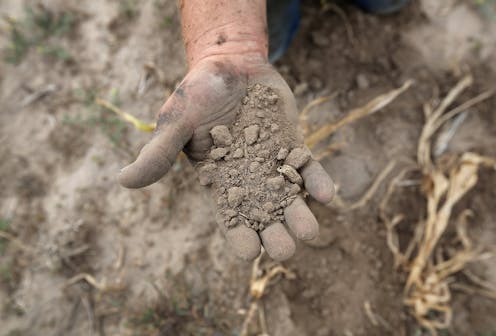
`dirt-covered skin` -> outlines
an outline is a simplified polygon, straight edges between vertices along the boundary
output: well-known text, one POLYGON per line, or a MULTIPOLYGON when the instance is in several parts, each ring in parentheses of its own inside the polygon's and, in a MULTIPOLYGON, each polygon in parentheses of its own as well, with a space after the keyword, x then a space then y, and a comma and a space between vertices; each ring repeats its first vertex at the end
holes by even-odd
MULTIPOLYGON (((290 89, 277 71, 263 59, 237 56, 216 56, 201 61, 192 68, 172 95, 161 108, 154 137, 144 146, 135 162, 123 169, 119 177, 122 185, 131 188, 140 188, 156 182, 167 173, 179 152, 183 150, 193 162, 218 161, 225 158, 244 157, 251 159, 246 170, 242 168, 244 161, 237 159, 231 162, 232 168, 253 173, 278 157, 287 156, 288 164, 268 166, 267 175, 254 176, 254 181, 260 184, 265 182, 265 177, 285 176, 284 187, 292 190, 293 196, 297 194, 296 187, 286 183, 285 179, 294 184, 303 186, 313 198, 322 203, 330 202, 334 192, 333 182, 320 164, 311 158, 307 150, 303 149, 303 139, 297 128, 298 121, 295 100, 290 89), (252 108, 246 93, 256 86, 259 92, 254 102, 265 108, 252 108), (262 149, 262 141, 269 140, 275 144, 279 136, 279 146, 262 149), (261 162, 263 155, 273 159, 261 162), (263 88, 270 88, 261 99, 263 88), (241 140, 248 146, 246 155, 241 140), (257 117, 257 113, 264 113, 264 118, 257 117), (243 148, 230 148, 233 144, 243 148), (294 152, 289 152, 297 147, 301 148, 294 152), (214 138, 218 145, 213 148, 214 138), (300 154, 306 162, 301 162, 300 154)), ((298 239, 307 240, 317 237, 318 231, 317 221, 301 197, 297 197, 291 204, 281 195, 276 195, 269 201, 287 206, 274 217, 264 220, 263 227, 272 222, 259 236, 254 228, 260 230, 261 219, 253 221, 264 214, 251 213, 253 207, 243 209, 243 215, 237 216, 240 221, 247 219, 250 226, 233 224, 229 231, 224 224, 221 228, 234 253, 243 259, 249 260, 259 256, 262 244, 268 253, 274 260, 286 260, 295 253, 295 242, 289 231, 298 239)), ((239 189, 231 189, 231 204, 245 200, 246 190, 241 186, 231 186, 239 189)), ((226 171, 217 181, 236 179, 229 176, 226 171)), ((203 170, 216 170, 215 166, 206 166, 203 170)), ((260 190, 259 197, 266 198, 260 190)), ((272 184, 278 184, 276 179, 272 184)))
POLYGON ((215 126, 210 132, 213 140, 213 145, 206 160, 199 163, 197 167, 200 183, 204 185, 211 185, 217 200, 218 211, 216 220, 225 231, 242 225, 259 232, 263 242, 263 230, 272 225, 279 226, 285 223, 284 209, 293 203, 298 196, 303 194, 303 180, 297 170, 302 168, 311 158, 311 151, 297 143, 295 127, 279 111, 279 97, 270 87, 256 84, 247 88, 247 94, 243 99, 235 120, 231 127, 224 125, 215 126))

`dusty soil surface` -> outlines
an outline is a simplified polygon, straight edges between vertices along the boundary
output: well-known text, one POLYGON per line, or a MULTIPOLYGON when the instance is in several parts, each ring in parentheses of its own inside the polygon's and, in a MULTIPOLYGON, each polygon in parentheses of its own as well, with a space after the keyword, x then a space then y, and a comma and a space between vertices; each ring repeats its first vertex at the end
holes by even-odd
MULTIPOLYGON (((139 118, 151 121, 186 71, 175 0, 85 2, 46 0, 40 8, 32 1, 0 1, 0 14, 15 18, 23 29, 9 30, 9 20, 2 22, 0 76, 0 227, 11 239, 0 238, 0 335, 231 335, 239 333, 248 306, 251 265, 225 252, 226 244, 215 223, 216 200, 199 184, 196 170, 181 156, 167 176, 158 183, 142 190, 125 190, 115 181, 118 170, 131 160, 150 136, 134 129, 94 102, 96 97, 103 98, 139 118)), ((337 184, 340 197, 351 202, 361 196, 392 158, 414 158, 423 119, 423 103, 443 97, 465 73, 473 73, 475 83, 455 101, 457 105, 494 86, 496 79, 496 15, 489 0, 483 6, 472 1, 415 1, 396 16, 371 16, 346 3, 323 7, 319 1, 304 3, 300 30, 290 50, 276 65, 294 91, 301 110, 314 99, 338 93, 336 97, 313 108, 307 117, 311 130, 334 121, 378 95, 401 85, 406 79, 414 79, 416 84, 383 110, 341 129, 314 149, 314 155, 333 147, 332 153, 319 158, 337 184)), ((261 301, 269 335, 425 335, 401 303, 405 275, 396 271, 377 207, 385 191, 383 186, 363 208, 347 212, 309 202, 321 226, 319 239, 297 247, 297 254, 283 265, 295 273, 296 279, 277 278, 261 301)), ((496 157, 496 98, 491 98, 472 108, 447 147, 446 155, 470 151, 496 157)), ((454 290, 453 295, 454 320, 445 335, 493 335, 496 331, 496 302, 483 296, 454 290)), ((496 245, 494 200, 496 173, 483 170, 478 185, 458 206, 474 210, 468 234, 482 248, 496 245)), ((410 176, 396 205, 409 219, 401 226, 401 241, 412 235, 416 221, 425 214, 418 176, 410 176)), ((491 283, 496 283, 494 258, 469 265, 470 271, 491 283)), ((235 135, 251 125, 243 123, 231 130, 232 145, 244 139, 235 135)), ((249 332, 261 334, 256 320, 249 332)), ((268 267, 273 264, 266 258, 261 262, 268 267)), ((462 274, 455 279, 470 282, 462 274)))

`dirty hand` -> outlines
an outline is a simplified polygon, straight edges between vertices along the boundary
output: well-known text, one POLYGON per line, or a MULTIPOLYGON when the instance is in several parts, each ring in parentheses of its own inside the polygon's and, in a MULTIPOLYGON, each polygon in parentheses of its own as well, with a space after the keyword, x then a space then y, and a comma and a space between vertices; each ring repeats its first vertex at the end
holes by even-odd
MULTIPOLYGON (((153 138, 141 151, 136 161, 122 170, 119 177, 122 185, 129 188, 140 188, 155 182, 167 173, 179 152, 183 150, 193 162, 205 158, 212 145, 212 139, 209 133, 214 126, 232 124, 248 86, 259 83, 270 87, 279 95, 282 107, 279 113, 285 113, 288 120, 297 126, 297 110, 293 94, 283 79, 267 60, 267 39, 265 25, 265 0, 256 0, 252 3, 244 0, 232 0, 227 6, 223 1, 214 0, 206 2, 198 0, 188 0, 180 4, 186 52, 190 71, 160 110, 156 130, 153 138), (224 14, 219 16, 219 10, 224 14)), ((314 238, 318 233, 318 223, 302 198, 297 198, 284 211, 284 216, 289 228, 298 239, 306 240, 314 238)), ((306 190, 317 200, 323 203, 329 203, 333 195, 333 183, 318 161, 311 160, 300 171, 306 190)), ((239 225, 224 232, 229 243, 242 259, 252 259, 259 255, 261 242, 257 232, 243 225, 239 225)), ((262 243, 270 256, 277 260, 283 260, 292 256, 295 250, 295 243, 285 227, 273 226, 266 229, 262 236, 262 243)), ((298 136, 298 140, 301 144, 304 140, 298 136)))
MULTIPOLYGON (((244 58, 237 56, 217 56, 202 60, 192 69, 160 110, 156 132, 153 138, 141 151, 136 161, 121 171, 120 178, 121 185, 130 188, 139 188, 154 183, 167 173, 179 152, 183 150, 192 161, 203 160, 213 144, 209 131, 216 125, 230 125, 236 117, 240 102, 245 95, 247 86, 258 83, 272 87, 281 98, 283 109, 287 119, 297 123, 297 110, 293 95, 285 82, 273 67, 260 59, 244 58)), ((297 238, 305 240, 314 238, 318 233, 317 221, 302 199, 298 199, 285 209, 284 215, 290 229, 297 238)), ((305 189, 317 200, 323 203, 331 202, 334 185, 318 161, 311 161, 304 166, 299 173, 303 176, 305 189)), ((251 259, 257 256, 260 250, 260 241, 255 231, 242 225, 226 231, 226 237, 239 256, 245 259, 251 259)), ((295 243, 285 229, 271 231, 269 235, 265 234, 263 242, 268 253, 275 259, 281 260, 286 259, 294 253, 295 243)))

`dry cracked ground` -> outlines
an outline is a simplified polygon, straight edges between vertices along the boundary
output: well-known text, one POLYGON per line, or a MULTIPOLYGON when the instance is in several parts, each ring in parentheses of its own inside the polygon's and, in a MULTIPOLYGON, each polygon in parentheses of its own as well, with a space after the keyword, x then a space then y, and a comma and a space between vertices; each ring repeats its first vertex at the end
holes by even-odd
MULTIPOLYGON (((251 301, 249 289, 252 264, 238 259, 229 251, 215 221, 215 202, 206 188, 199 185, 195 168, 181 155, 166 178, 143 190, 128 190, 117 185, 116 176, 146 142, 150 135, 131 127, 98 102, 100 98, 145 121, 153 121, 159 108, 186 72, 176 2, 171 0, 37 1, 2 0, 1 8, 0 116, 0 335, 239 335, 251 301)), ((369 16, 346 2, 304 1, 300 31, 287 54, 275 65, 294 91, 300 110, 320 97, 334 96, 315 105, 306 116, 306 124, 311 131, 341 119, 350 111, 412 79, 414 84, 390 104, 373 115, 342 127, 321 142, 314 152, 337 184, 339 197, 350 203, 359 199, 393 158, 415 159, 417 144, 424 121, 423 104, 440 99, 464 76, 471 73, 474 83, 456 98, 455 106, 496 85, 496 13, 494 1, 451 0, 442 2, 417 0, 395 16, 369 16)), ((320 225, 320 238, 307 244, 298 243, 296 255, 282 264, 294 277, 275 276, 259 304, 263 316, 256 314, 248 328, 248 334, 293 335, 427 335, 401 301, 406 274, 395 269, 378 208, 390 176, 363 206, 352 211, 322 206, 309 199, 320 225)), ((470 108, 441 151, 448 156, 469 151, 496 157, 496 100, 494 96, 470 108)), ((496 302, 481 294, 453 289, 450 304, 454 315, 450 325, 439 334, 487 336, 496 334, 496 302)), ((478 185, 453 210, 472 209, 468 233, 474 243, 486 249, 496 246, 496 214, 494 208, 496 173, 487 168, 480 173, 478 185)), ((402 248, 414 232, 415 222, 425 215, 420 176, 408 176, 396 205, 411 219, 398 228, 402 248)), ((495 258, 467 265, 468 273, 456 273, 452 279, 469 284, 469 273, 493 286, 496 282, 495 258)), ((276 267, 268 258, 262 259, 261 269, 276 267)), ((450 245, 450 231, 442 244, 450 245)))

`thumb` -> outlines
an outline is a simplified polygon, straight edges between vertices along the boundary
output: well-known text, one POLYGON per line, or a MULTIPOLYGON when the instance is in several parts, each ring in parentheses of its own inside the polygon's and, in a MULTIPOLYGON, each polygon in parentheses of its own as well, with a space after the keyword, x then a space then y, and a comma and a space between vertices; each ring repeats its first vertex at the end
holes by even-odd
POLYGON ((122 186, 129 188, 139 188, 147 186, 157 181, 165 175, 173 164, 177 156, 191 137, 193 131, 186 121, 183 108, 184 104, 180 104, 181 98, 176 91, 166 103, 163 107, 158 119, 156 133, 149 143, 144 146, 135 161, 126 167, 122 169, 119 175, 119 181, 122 186))

